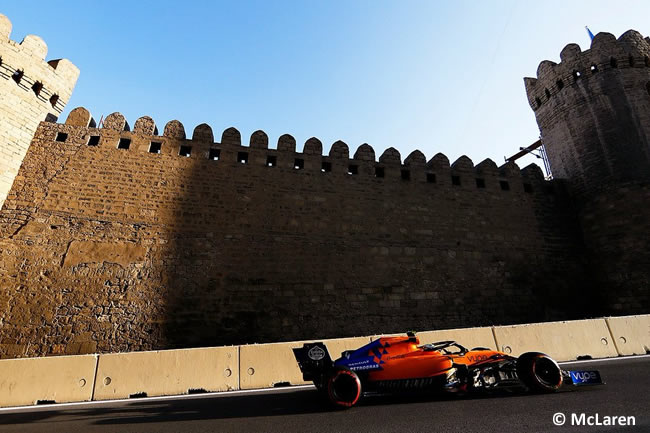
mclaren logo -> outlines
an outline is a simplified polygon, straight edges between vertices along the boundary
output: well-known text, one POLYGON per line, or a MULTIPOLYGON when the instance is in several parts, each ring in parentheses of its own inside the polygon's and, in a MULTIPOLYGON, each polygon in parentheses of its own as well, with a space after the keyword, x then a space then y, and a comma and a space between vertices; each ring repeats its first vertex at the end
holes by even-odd
POLYGON ((317 346, 313 346, 308 352, 308 355, 310 359, 317 361, 323 359, 325 356, 325 351, 321 348, 317 346))

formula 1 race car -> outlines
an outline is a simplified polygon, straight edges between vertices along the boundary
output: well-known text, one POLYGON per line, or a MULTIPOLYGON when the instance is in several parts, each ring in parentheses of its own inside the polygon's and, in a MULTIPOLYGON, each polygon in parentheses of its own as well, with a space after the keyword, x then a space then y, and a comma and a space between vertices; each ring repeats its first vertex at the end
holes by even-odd
POLYGON ((467 393, 498 390, 538 392, 555 392, 565 383, 576 385, 597 384, 602 382, 598 371, 563 371, 552 358, 542 353, 528 351, 517 358, 501 352, 479 347, 469 350, 454 341, 443 341, 419 346, 419 338, 409 331, 406 337, 382 337, 356 350, 345 351, 339 359, 332 361, 325 345, 321 342, 307 343, 301 348, 293 349, 296 359, 306 381, 311 381, 335 406, 345 408, 355 406, 363 396, 401 393, 428 392, 438 392, 467 393))

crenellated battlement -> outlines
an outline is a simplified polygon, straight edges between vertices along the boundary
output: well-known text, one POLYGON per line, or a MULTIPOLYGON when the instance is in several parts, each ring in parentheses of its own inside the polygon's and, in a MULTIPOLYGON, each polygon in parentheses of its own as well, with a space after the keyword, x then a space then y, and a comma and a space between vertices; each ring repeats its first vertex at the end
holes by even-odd
POLYGON ((545 148, 554 177, 567 179, 574 194, 581 196, 597 194, 600 189, 612 187, 620 182, 635 182, 648 177, 650 124, 648 117, 650 105, 650 42, 637 31, 629 30, 617 39, 611 33, 599 33, 592 40, 590 49, 584 51, 576 44, 567 44, 560 54, 561 62, 557 64, 547 60, 540 62, 537 72, 537 78, 524 78, 529 102, 535 113, 545 148))
POLYGON ((79 69, 67 59, 45 60, 48 49, 47 45, 40 37, 33 35, 28 35, 19 43, 10 39, 12 27, 11 21, 5 16, 0 13, 0 79, 11 80, 21 89, 26 92, 31 92, 33 97, 43 104, 49 104, 51 108, 57 115, 61 113, 70 97, 79 75, 79 69))
POLYGON ((45 42, 38 36, 28 35, 19 43, 10 39, 12 24, 6 16, 0 14, 0 200, 0 209, 12 185, 38 125, 43 120, 56 121, 70 98, 79 74, 79 69, 66 59, 46 60, 48 48, 45 42))
POLYGON ((138 118, 132 131, 128 122, 121 113, 112 113, 106 117, 101 128, 96 128, 96 123, 88 110, 82 106, 71 111, 65 123, 56 130, 52 130, 46 138, 52 141, 70 141, 79 145, 98 148, 112 148, 116 151, 138 152, 145 158, 155 158, 161 154, 189 161, 212 161, 219 164, 261 166, 310 173, 367 177, 388 181, 395 180, 434 183, 469 188, 499 188, 508 191, 510 182, 530 192, 532 183, 544 183, 544 178, 541 169, 534 163, 522 170, 514 163, 507 163, 499 167, 489 158, 475 166, 470 157, 462 156, 453 163, 444 155, 439 153, 427 161, 425 155, 419 150, 415 150, 403 159, 399 151, 392 147, 387 149, 377 158, 375 150, 369 144, 363 143, 352 153, 348 145, 342 141, 333 142, 328 152, 323 152, 323 145, 319 139, 312 137, 305 142, 301 152, 297 151, 295 138, 288 134, 278 137, 276 148, 269 148, 269 136, 262 130, 254 131, 245 146, 238 130, 231 127, 222 132, 220 141, 215 141, 212 128, 204 123, 194 128, 190 139, 186 134, 184 125, 177 120, 170 121, 164 126, 162 135, 158 135, 158 128, 151 117, 145 116, 138 118), (61 139, 59 132, 65 132, 65 139, 61 139))
POLYGON ((536 78, 524 78, 526 90, 531 108, 535 111, 552 99, 566 88, 574 86, 599 74, 631 68, 645 68, 650 72, 650 38, 645 38, 638 32, 630 29, 617 39, 612 34, 603 32, 596 35, 591 43, 590 49, 582 51, 579 45, 572 43, 565 46, 560 53, 561 62, 557 63, 547 60, 542 61, 538 66, 536 78))

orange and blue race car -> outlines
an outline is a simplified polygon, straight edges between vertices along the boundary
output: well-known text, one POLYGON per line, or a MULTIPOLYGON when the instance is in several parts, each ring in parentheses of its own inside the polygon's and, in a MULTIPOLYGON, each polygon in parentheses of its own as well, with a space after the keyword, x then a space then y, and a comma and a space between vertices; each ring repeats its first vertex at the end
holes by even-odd
POLYGON ((410 331, 405 337, 382 337, 357 349, 343 352, 341 357, 333 362, 325 345, 321 342, 307 343, 301 348, 293 349, 296 359, 306 381, 310 381, 337 407, 347 408, 356 405, 364 396, 402 393, 443 392, 459 393, 486 392, 500 390, 541 393, 558 391, 564 384, 582 385, 603 383, 598 371, 565 371, 548 355, 537 352, 528 352, 516 357, 494 350, 479 347, 469 350, 454 341, 444 341, 421 345, 417 336, 410 331))

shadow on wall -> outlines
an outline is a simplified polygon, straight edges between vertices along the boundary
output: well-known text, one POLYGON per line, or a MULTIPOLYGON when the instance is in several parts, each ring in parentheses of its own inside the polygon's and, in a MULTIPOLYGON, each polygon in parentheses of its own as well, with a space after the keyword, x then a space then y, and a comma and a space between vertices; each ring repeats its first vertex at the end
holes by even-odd
POLYGON ((264 233, 258 233, 259 222, 266 217, 258 196, 253 197, 258 180, 237 159, 238 155, 228 150, 228 145, 239 145, 239 133, 233 129, 225 132, 220 145, 215 145, 212 131, 208 125, 201 125, 195 129, 191 142, 186 140, 184 128, 179 122, 170 122, 165 129, 165 135, 176 139, 168 141, 177 169, 174 173, 178 194, 171 224, 166 226, 168 242, 164 258, 166 279, 164 285, 167 292, 164 325, 167 348, 210 346, 260 341, 266 333, 274 335, 270 330, 274 321, 283 312, 274 307, 274 291, 261 279, 256 277, 257 273, 273 262, 273 241, 264 238, 264 233), (241 296, 245 298, 244 302, 238 302, 241 296))
POLYGON ((452 165, 440 154, 429 162, 417 151, 403 161, 397 151, 389 148, 376 162, 373 148, 364 144, 350 160, 347 144, 336 142, 327 156, 322 156, 322 144, 314 138, 307 141, 303 153, 295 153, 295 140, 289 136, 280 137, 277 149, 268 149, 268 137, 261 131, 252 134, 249 146, 241 147, 240 133, 232 128, 223 132, 220 144, 215 142, 209 125, 197 126, 192 141, 187 141, 181 123, 169 123, 165 129, 174 163, 174 178, 179 194, 165 235, 168 241, 163 257, 167 305, 164 325, 167 347, 193 347, 335 337, 422 330, 588 317, 593 306, 566 300, 589 292, 574 216, 561 187, 549 194, 538 166, 526 171, 523 179, 517 166, 499 168, 489 159, 477 167, 465 156, 452 165))
MULTIPOLYGON (((308 199, 296 184, 303 173, 293 173, 295 141, 287 135, 278 147, 287 150, 287 156, 268 148, 268 137, 261 131, 253 135, 249 147, 241 147, 240 133, 232 127, 224 132, 219 143, 215 143, 210 126, 200 125, 195 129, 191 142, 184 141, 182 126, 176 125, 178 142, 171 144, 173 154, 190 154, 185 158, 178 158, 181 193, 175 215, 175 223, 168 228, 169 248, 166 254, 168 291, 165 324, 165 333, 169 347, 192 347, 289 340, 301 335, 322 335, 321 322, 303 320, 311 313, 299 311, 303 307, 309 309, 308 293, 316 293, 325 285, 336 252, 329 253, 336 241, 317 240, 323 229, 316 227, 323 222, 314 211, 301 215, 297 202, 304 203, 308 199), (308 229, 299 227, 306 217, 312 219, 308 229)), ((334 300, 331 296, 326 303, 318 302, 318 309, 335 309, 334 300)))
POLYGON ((575 238, 571 212, 561 194, 545 192, 547 186, 538 167, 497 166, 489 159, 475 166, 466 156, 452 164, 440 153, 427 162, 417 150, 403 160, 392 147, 376 159, 373 148, 362 144, 351 159, 346 143, 335 142, 326 156, 318 139, 309 139, 299 154, 292 136, 284 135, 272 150, 263 131, 252 134, 249 146, 240 146, 240 133, 228 128, 216 144, 209 126, 199 125, 189 141, 180 122, 168 122, 161 137, 150 117, 138 118, 132 132, 119 112, 107 116, 101 129, 92 128, 88 110, 74 109, 65 125, 41 124, 10 197, 12 209, 3 209, 0 244, 3 315, 3 357, 143 350, 296 340, 527 322, 584 317, 585 311, 566 300, 588 293, 579 240, 575 238))

